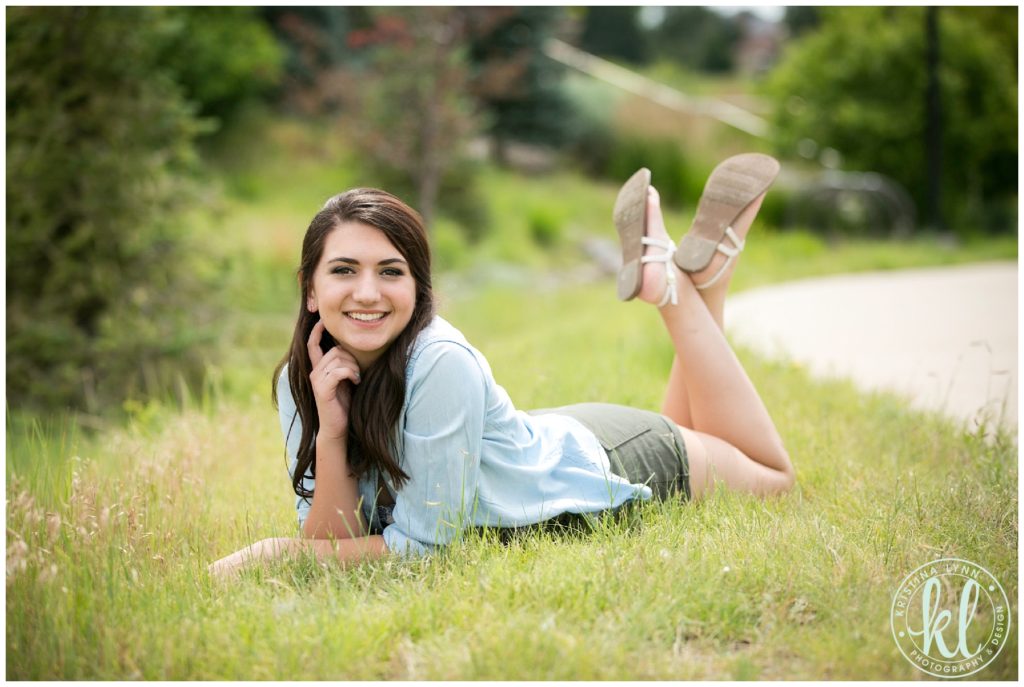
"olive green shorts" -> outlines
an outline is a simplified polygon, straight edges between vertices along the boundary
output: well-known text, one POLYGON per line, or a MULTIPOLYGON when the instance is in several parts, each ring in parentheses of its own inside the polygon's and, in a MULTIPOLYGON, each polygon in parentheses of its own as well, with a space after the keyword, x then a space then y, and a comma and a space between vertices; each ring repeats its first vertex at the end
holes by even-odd
POLYGON ((682 498, 688 501, 691 497, 688 459, 682 435, 677 425, 670 419, 657 413, 619 405, 600 403, 584 403, 560 407, 529 411, 530 415, 555 414, 572 417, 595 434, 609 457, 612 472, 634 484, 644 484, 651 487, 655 499, 682 498))

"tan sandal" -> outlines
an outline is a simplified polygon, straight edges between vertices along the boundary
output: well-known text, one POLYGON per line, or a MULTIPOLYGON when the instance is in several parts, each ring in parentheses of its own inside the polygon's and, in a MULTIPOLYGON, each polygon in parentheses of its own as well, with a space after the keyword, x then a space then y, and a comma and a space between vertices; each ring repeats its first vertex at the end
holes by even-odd
POLYGON ((646 213, 648 189, 650 185, 651 173, 647 168, 641 168, 621 187, 614 206, 613 219, 621 241, 623 262, 618 274, 617 288, 619 299, 625 301, 631 300, 639 293, 642 283, 642 265, 641 260, 644 249, 643 239, 646 228, 646 213))
POLYGON ((620 300, 627 301, 636 297, 642 287, 643 265, 652 262, 661 262, 666 264, 666 289, 659 308, 670 302, 677 304, 676 274, 674 270, 668 268, 675 250, 674 242, 646 237, 647 204, 651 175, 647 168, 641 168, 620 189, 613 211, 613 217, 621 242, 623 258, 617 281, 618 296, 620 300), (645 246, 654 246, 662 249, 663 253, 644 256, 645 246))
POLYGON ((738 237, 731 225, 744 210, 770 187, 780 169, 778 161, 768 155, 749 153, 729 158, 718 165, 711 173, 703 191, 691 229, 681 240, 674 256, 674 262, 681 270, 692 273, 706 269, 718 251, 728 258, 715 275, 695 288, 700 290, 707 289, 719 280, 744 247, 744 241, 738 237), (724 245, 726 238, 732 245, 724 245))

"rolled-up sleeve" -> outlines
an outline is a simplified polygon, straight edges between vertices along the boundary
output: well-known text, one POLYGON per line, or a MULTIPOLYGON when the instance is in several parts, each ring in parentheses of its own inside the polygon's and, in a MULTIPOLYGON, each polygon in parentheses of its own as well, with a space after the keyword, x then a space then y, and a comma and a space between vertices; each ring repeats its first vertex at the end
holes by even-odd
MULTIPOLYGON (((277 396, 280 424, 285 443, 288 465, 288 474, 290 480, 294 479, 294 473, 297 463, 297 454, 302 433, 302 425, 290 388, 288 377, 288 365, 282 371, 277 383, 277 396)), ((311 505, 310 500, 296 495, 296 509, 299 529, 301 529, 308 515, 311 505)), ((311 492, 314 488, 315 480, 308 476, 303 479, 303 487, 311 492)))
POLYGON ((388 549, 398 554, 421 555, 450 542, 472 523, 479 472, 485 419, 486 379, 476 358, 466 347, 451 341, 436 341, 424 347, 412 364, 401 442, 402 467, 410 479, 397 495, 393 513, 394 523, 384 529, 383 534, 388 549))

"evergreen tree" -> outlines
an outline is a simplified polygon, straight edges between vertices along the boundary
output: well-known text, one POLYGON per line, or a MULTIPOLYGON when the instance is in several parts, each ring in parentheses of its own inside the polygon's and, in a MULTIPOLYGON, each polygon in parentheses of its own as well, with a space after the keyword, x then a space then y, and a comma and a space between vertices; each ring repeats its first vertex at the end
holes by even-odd
POLYGON ((84 7, 12 7, 7 9, 7 235, 7 397, 10 405, 68 406, 97 410, 134 392, 151 391, 181 370, 199 370, 193 341, 201 332, 199 282, 173 221, 188 196, 180 178, 196 164, 192 142, 198 131, 196 116, 172 78, 159 64, 160 50, 179 27, 159 8, 84 7))
POLYGON ((662 23, 655 29, 653 38, 658 55, 674 60, 696 71, 715 72, 730 72, 734 65, 733 53, 741 35, 735 19, 726 17, 700 6, 667 7, 662 23))
POLYGON ((639 7, 630 6, 595 6, 587 9, 580 41, 580 49, 606 58, 622 60, 634 64, 643 64, 647 59, 646 41, 640 28, 638 20, 639 7))
POLYGON ((789 32, 790 37, 797 37, 808 31, 816 28, 820 23, 818 8, 811 6, 786 6, 783 22, 789 32))
POLYGON ((544 54, 543 49, 563 12, 560 8, 538 7, 516 8, 468 8, 470 24, 469 58, 474 74, 471 84, 472 93, 486 109, 498 159, 503 160, 505 143, 510 140, 548 144, 556 146, 563 144, 571 134, 572 114, 571 105, 560 87, 564 69, 544 54))

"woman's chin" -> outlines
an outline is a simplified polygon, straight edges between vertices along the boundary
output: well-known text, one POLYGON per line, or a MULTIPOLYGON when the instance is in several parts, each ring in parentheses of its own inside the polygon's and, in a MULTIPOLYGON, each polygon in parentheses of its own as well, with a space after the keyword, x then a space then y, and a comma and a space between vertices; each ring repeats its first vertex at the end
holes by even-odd
POLYGON ((361 368, 365 370, 367 366, 377 359, 388 347, 393 342, 384 336, 364 336, 348 336, 335 339, 338 346, 355 357, 361 368))

